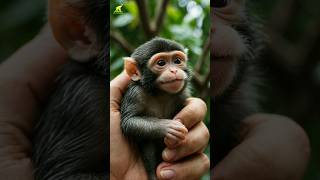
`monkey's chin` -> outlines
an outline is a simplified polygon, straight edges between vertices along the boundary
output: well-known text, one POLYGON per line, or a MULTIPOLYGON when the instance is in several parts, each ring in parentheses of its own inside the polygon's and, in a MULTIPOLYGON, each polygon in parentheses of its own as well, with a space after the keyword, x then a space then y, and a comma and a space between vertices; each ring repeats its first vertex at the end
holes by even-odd
POLYGON ((166 92, 172 94, 174 94, 180 92, 184 86, 184 80, 176 80, 172 81, 163 83, 160 84, 160 89, 161 89, 166 92))

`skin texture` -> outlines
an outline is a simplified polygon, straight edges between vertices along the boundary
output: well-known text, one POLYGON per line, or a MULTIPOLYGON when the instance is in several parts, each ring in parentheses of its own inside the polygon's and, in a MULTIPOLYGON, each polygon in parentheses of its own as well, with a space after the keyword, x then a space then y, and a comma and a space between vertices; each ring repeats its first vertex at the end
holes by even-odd
POLYGON ((167 92, 172 93, 176 93, 180 91, 184 86, 184 82, 183 80, 187 78, 187 76, 181 68, 186 68, 186 64, 187 58, 185 54, 183 52, 179 51, 172 51, 174 52, 160 53, 153 55, 148 63, 148 68, 150 68, 152 72, 160 76, 156 80, 159 86, 159 88, 167 92), (156 63, 160 61, 166 63, 164 66, 160 66, 156 63), (176 64, 175 61, 178 57, 179 63, 180 64, 176 64))
POLYGON ((31 133, 36 120, 38 119, 42 104, 47 100, 49 93, 60 66, 66 62, 66 53, 54 39, 48 27, 46 27, 40 34, 28 43, 0 65, 0 154, 0 177, 12 180, 33 180, 33 171, 30 154, 32 148, 30 139, 31 133))
POLYGON ((284 179, 297 180, 302 179, 307 165, 310 154, 310 146, 308 137, 302 128, 292 120, 284 116, 269 114, 255 114, 246 118, 244 121, 248 130, 248 132, 241 143, 237 146, 214 168, 212 172, 214 180, 232 179, 245 180, 249 179, 270 180, 286 180, 284 179))
MULTIPOLYGON (((206 112, 206 106, 202 100, 195 98, 190 98, 187 100, 187 104, 174 118, 180 119, 182 124, 183 124, 188 128, 189 132, 186 136, 185 140, 180 144, 174 144, 176 143, 165 138, 164 140, 167 147, 163 150, 162 156, 166 161, 157 166, 157 177, 160 179, 173 179, 173 178, 163 178, 165 173, 173 175, 177 179, 186 179, 186 177, 194 179, 200 178, 209 168, 209 159, 202 153, 207 144, 209 137, 208 129, 205 126, 201 120, 203 119, 206 112), (198 110, 194 110, 196 106, 198 110)), ((142 161, 138 158, 130 147, 127 140, 123 135, 120 128, 120 105, 121 99, 130 81, 130 77, 126 73, 122 73, 110 83, 110 110, 111 112, 110 117, 111 123, 110 142, 113 142, 110 148, 111 175, 111 179, 146 179, 147 175, 144 169, 142 161)))

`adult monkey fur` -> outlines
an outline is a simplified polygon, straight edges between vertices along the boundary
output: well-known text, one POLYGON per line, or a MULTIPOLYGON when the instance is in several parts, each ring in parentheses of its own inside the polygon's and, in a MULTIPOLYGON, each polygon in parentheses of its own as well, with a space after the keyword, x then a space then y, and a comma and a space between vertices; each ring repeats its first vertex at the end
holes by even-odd
POLYGON ((140 46, 132 53, 131 57, 125 58, 125 69, 132 80, 123 98, 121 105, 121 125, 122 131, 136 149, 139 155, 142 158, 149 180, 156 180, 156 167, 162 161, 161 154, 164 147, 164 137, 174 140, 179 143, 183 141, 188 131, 184 125, 179 120, 173 120, 174 117, 183 107, 189 94, 187 87, 190 74, 187 64, 187 57, 182 46, 176 42, 161 38, 155 38, 140 46))
POLYGON ((228 152, 238 144, 245 133, 245 127, 242 121, 249 115, 255 113, 258 109, 256 103, 256 96, 254 88, 256 84, 257 66, 257 59, 261 51, 263 42, 262 34, 258 29, 257 24, 247 13, 246 9, 247 5, 245 0, 213 0, 211 6, 212 30, 211 42, 212 42, 211 56, 213 59, 212 67, 213 95, 213 100, 214 104, 212 113, 214 121, 213 126, 214 138, 213 136, 212 161, 213 167, 223 158, 228 154, 228 152))
POLYGON ((39 122, 36 125, 33 138, 33 152, 32 156, 35 170, 34 175, 36 180, 103 180, 108 179, 109 164, 108 161, 109 145, 107 139, 109 122, 107 120, 107 79, 106 60, 108 57, 108 15, 109 3, 105 0, 49 0, 49 9, 48 18, 55 37, 68 52, 73 60, 66 64, 63 68, 56 82, 56 87, 40 118, 39 122))

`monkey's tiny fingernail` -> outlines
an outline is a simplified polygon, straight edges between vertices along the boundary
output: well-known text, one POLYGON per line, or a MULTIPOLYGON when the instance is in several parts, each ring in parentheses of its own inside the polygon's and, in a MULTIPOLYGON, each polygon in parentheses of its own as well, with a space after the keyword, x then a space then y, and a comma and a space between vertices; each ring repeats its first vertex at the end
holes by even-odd
POLYGON ((171 148, 171 150, 167 149, 165 151, 164 149, 164 153, 163 151, 165 159, 168 160, 173 160, 173 159, 176 155, 176 150, 172 150, 171 148))
POLYGON ((161 170, 160 174, 161 178, 166 179, 173 179, 176 175, 175 171, 168 169, 164 169, 166 170, 161 170))

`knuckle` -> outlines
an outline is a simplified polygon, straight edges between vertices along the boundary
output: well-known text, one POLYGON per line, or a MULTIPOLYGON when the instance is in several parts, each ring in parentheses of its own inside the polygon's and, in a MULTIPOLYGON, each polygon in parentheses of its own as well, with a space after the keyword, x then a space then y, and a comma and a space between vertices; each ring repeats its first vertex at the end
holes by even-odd
POLYGON ((189 136, 189 139, 188 137, 186 142, 188 145, 188 149, 192 149, 197 143, 198 145, 199 139, 197 138, 190 138, 189 136))
POLYGON ((203 168, 203 170, 204 172, 210 169, 210 161, 208 157, 209 156, 207 156, 203 153, 201 153, 200 156, 201 160, 203 163, 202 162, 203 168))
POLYGON ((193 104, 198 108, 196 109, 201 109, 205 110, 206 113, 207 109, 207 105, 206 104, 202 99, 198 98, 192 98, 192 104, 193 104))
POLYGON ((204 124, 205 123, 202 123, 204 127, 203 133, 204 139, 206 139, 208 141, 210 137, 210 133, 208 129, 204 124))
POLYGON ((202 121, 204 118, 206 114, 207 110, 207 106, 205 102, 201 99, 198 98, 196 99, 194 104, 195 108, 192 108, 193 112, 194 110, 197 115, 198 115, 199 121, 202 121))
POLYGON ((207 106, 205 102, 201 99, 198 99, 199 102, 199 106, 202 107, 205 112, 207 112, 207 106))
POLYGON ((292 132, 292 136, 296 141, 296 143, 298 147, 298 151, 300 151, 305 157, 309 158, 311 152, 310 141, 308 136, 302 127, 297 124, 294 123, 293 125, 292 132))

